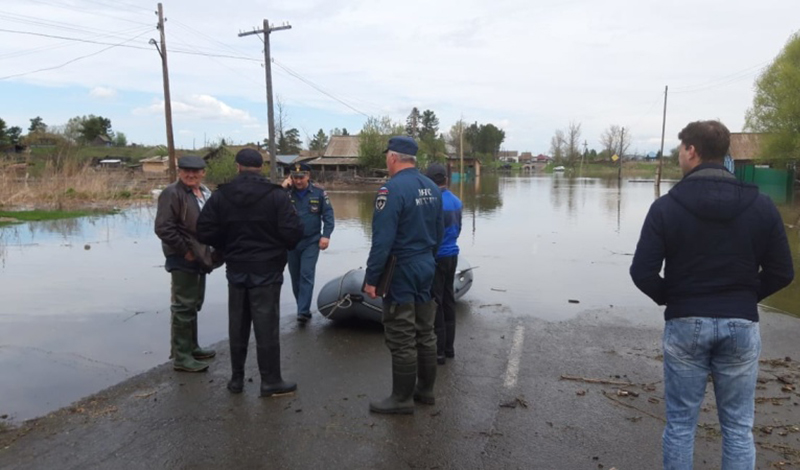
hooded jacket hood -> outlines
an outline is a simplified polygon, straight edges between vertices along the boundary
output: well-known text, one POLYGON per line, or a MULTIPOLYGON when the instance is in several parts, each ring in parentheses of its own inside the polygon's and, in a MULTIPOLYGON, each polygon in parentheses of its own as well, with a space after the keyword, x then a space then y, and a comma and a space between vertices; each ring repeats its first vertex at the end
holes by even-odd
POLYGON ((683 207, 696 216, 704 220, 723 221, 734 219, 747 209, 758 197, 759 191, 757 186, 740 182, 722 165, 706 163, 698 166, 694 169, 669 191, 668 195, 674 199, 683 207))
POLYGON ((245 172, 238 174, 229 184, 220 185, 220 190, 228 200, 238 207, 247 207, 255 204, 276 188, 268 179, 259 173, 245 172))

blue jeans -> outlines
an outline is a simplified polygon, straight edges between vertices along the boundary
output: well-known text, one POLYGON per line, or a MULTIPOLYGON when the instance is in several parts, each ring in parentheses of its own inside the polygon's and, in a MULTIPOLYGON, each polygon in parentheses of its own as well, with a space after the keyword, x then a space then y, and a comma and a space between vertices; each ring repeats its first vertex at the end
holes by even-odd
POLYGON ((722 470, 755 469, 755 449, 752 431, 754 419, 754 402, 761 342, 758 323, 742 319, 722 318, 688 317, 666 321, 663 339, 665 396, 667 422, 663 435, 663 462, 665 470, 677 470, 692 469, 695 432, 700 408, 704 398, 708 374, 712 376, 723 440, 722 470))
POLYGON ((293 292, 297 305, 297 315, 303 315, 310 316, 310 310, 314 288, 315 274, 316 266, 320 252, 319 244, 318 239, 308 242, 302 241, 295 249, 288 252, 288 264, 292 285, 293 292))

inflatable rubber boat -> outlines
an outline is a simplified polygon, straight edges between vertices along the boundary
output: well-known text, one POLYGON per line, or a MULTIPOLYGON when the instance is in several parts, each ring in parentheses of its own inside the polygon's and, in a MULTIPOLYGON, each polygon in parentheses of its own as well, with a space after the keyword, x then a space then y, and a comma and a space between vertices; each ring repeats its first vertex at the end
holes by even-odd
MULTIPOLYGON (((337 321, 355 318, 368 321, 382 322, 382 298, 371 299, 361 291, 366 270, 359 268, 348 271, 343 275, 330 281, 323 286, 318 296, 318 309, 321 315, 331 320, 337 321)), ((464 258, 459 258, 454 281, 454 294, 456 299, 460 298, 471 288, 473 281, 473 269, 464 258)))

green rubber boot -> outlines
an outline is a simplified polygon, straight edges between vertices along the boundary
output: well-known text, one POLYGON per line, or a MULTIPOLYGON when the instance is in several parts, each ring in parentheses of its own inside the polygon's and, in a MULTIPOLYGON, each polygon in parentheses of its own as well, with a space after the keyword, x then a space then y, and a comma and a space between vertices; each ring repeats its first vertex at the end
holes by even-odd
POLYGON ((191 372, 201 372, 207 370, 209 366, 206 362, 199 361, 192 356, 193 345, 192 320, 189 316, 181 314, 172 314, 172 340, 173 368, 178 371, 191 372))
POLYGON ((216 352, 214 349, 206 348, 201 348, 198 343, 198 321, 196 317, 192 320, 192 356, 196 359, 208 359, 212 358, 216 356, 216 352))
POLYGON ((435 401, 434 386, 436 378, 437 366, 437 357, 434 350, 425 354, 418 354, 417 381, 413 396, 414 401, 428 405, 434 405, 435 401))

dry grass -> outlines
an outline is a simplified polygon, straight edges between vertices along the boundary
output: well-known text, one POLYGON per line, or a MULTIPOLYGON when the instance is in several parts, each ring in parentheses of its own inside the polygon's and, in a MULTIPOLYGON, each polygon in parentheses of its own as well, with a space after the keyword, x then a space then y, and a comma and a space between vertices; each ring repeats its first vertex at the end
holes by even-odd
POLYGON ((150 191, 165 182, 147 179, 142 175, 123 170, 96 170, 85 163, 80 163, 73 159, 47 161, 41 174, 34 178, 29 174, 26 166, 7 167, 5 172, 0 169, 0 207, 7 209, 67 210, 81 208, 103 208, 116 206, 126 201, 142 197, 149 197, 150 191))

